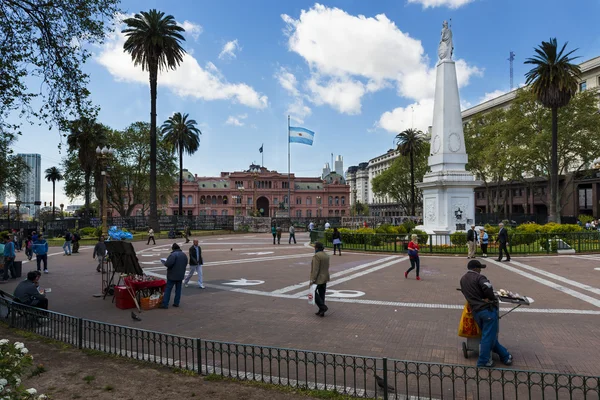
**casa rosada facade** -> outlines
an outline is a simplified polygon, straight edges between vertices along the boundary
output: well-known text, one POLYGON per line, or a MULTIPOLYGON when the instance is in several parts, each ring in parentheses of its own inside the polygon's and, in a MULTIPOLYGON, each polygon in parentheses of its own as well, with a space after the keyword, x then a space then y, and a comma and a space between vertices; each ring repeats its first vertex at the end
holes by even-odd
MULTIPOLYGON (((256 165, 251 165, 249 171, 239 172, 222 172, 219 177, 199 177, 184 169, 183 174, 183 214, 188 216, 207 215, 218 216, 251 215, 257 211, 260 215, 274 217, 288 214, 284 205, 288 202, 288 176, 256 165)), ((297 177, 293 174, 290 175, 290 193, 291 199, 290 216, 299 218, 348 216, 350 208, 350 189, 341 175, 333 172, 322 178, 297 177)), ((174 187, 174 193, 170 199, 159 201, 159 213, 163 215, 178 215, 178 202, 179 186, 174 187)), ((141 215, 141 211, 137 210, 135 215, 141 215)))

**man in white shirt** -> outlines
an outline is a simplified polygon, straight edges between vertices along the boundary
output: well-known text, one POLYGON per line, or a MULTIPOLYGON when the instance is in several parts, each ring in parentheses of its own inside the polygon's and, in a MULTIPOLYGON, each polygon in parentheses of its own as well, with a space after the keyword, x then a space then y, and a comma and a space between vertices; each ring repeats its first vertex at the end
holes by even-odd
POLYGON ((315 223, 311 222, 309 223, 309 227, 308 227, 310 232, 312 232, 314 229, 314 224, 315 223))
POLYGON ((330 228, 331 226, 329 222, 326 222, 325 225, 325 230, 331 229, 330 228))

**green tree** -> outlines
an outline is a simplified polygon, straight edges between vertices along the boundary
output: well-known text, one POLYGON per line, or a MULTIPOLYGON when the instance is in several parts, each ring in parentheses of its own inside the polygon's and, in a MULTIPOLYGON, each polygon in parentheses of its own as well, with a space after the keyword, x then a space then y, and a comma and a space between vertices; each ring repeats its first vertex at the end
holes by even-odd
POLYGON ((0 83, 0 128, 5 135, 19 133, 20 123, 10 124, 7 115, 13 112, 19 112, 20 116, 33 117, 48 123, 58 123, 60 127, 68 119, 83 115, 92 116, 95 111, 89 100, 89 92, 86 88, 89 78, 82 70, 82 66, 91 54, 88 44, 101 43, 105 37, 107 26, 118 10, 118 0, 43 1, 38 0, 2 0, 0 4, 0 83), (32 77, 39 80, 42 84, 32 84, 32 77))
POLYGON ((416 190, 415 183, 415 163, 414 158, 423 151, 426 141, 425 136, 422 131, 410 128, 398 134, 395 138, 398 150, 402 156, 409 156, 410 166, 410 172, 411 186, 410 190, 411 196, 411 204, 410 208, 411 212, 411 216, 415 216, 415 194, 416 190))
POLYGON ((197 151, 199 147, 201 131, 196 127, 197 123, 194 119, 187 120, 189 114, 176 113, 165 121, 161 128, 161 132, 164 136, 164 140, 172 146, 173 151, 177 152, 179 159, 179 196, 178 215, 183 215, 183 156, 184 152, 191 156, 197 151))
POLYGON ((571 56, 575 50, 565 53, 566 43, 559 49, 556 38, 552 38, 547 42, 543 41, 541 45, 535 49, 536 56, 529 58, 524 63, 535 65, 526 75, 526 84, 531 86, 532 91, 543 106, 551 109, 552 115, 551 160, 549 221, 554 222, 560 222, 560 214, 556 211, 559 207, 558 183, 558 109, 568 105, 573 95, 577 92, 578 84, 578 79, 581 75, 581 71, 578 65, 571 63, 576 57, 571 56))
POLYGON ((368 215, 369 214, 369 210, 367 205, 360 202, 361 201, 356 201, 356 202, 351 208, 351 214, 354 216, 368 215))
POLYGON ((56 219, 55 218, 55 210, 56 206, 55 197, 55 185, 57 181, 62 181, 63 179, 63 175, 62 175, 60 170, 56 167, 51 167, 45 170, 45 178, 48 182, 52 182, 53 187, 53 191, 52 214, 52 220, 56 219))
POLYGON ((421 181, 428 170, 427 157, 429 153, 429 146, 426 142, 418 153, 414 154, 413 160, 414 170, 414 176, 411 172, 411 162, 410 157, 401 155, 394 160, 390 168, 386 170, 372 180, 372 188, 375 195, 380 196, 387 196, 394 200, 407 213, 410 211, 413 204, 422 202, 422 194, 419 188, 415 189, 415 202, 412 201, 411 187, 414 187, 412 179, 421 181))
POLYGON ((14 155, 14 151, 11 147, 17 142, 16 136, 3 134, 2 128, 0 125, 0 193, 7 195, 17 195, 23 190, 25 182, 22 176, 30 172, 30 169, 21 157, 14 155))
POLYGON ((185 51, 180 43, 185 40, 181 33, 185 30, 178 25, 172 15, 165 16, 163 12, 153 9, 149 11, 137 14, 132 18, 124 19, 125 24, 129 27, 122 31, 127 38, 124 44, 124 51, 130 54, 135 65, 141 65, 143 70, 149 71, 151 106, 150 137, 150 217, 149 224, 156 232, 160 231, 157 213, 157 190, 156 179, 157 149, 156 116, 157 80, 159 71, 174 69, 182 62, 185 51))
MULTIPOLYGON (((150 202, 149 185, 150 158, 149 154, 150 140, 150 124, 143 122, 135 122, 123 130, 111 130, 109 134, 109 141, 116 152, 108 165, 109 171, 109 177, 107 185, 107 203, 122 216, 130 216, 136 205, 141 205, 143 215, 147 210, 150 202)), ((157 145, 157 191, 159 198, 165 203, 171 197, 175 180, 175 174, 177 169, 171 146, 166 141, 159 137, 157 145)), ((101 200, 101 191, 98 189, 99 196, 101 200)))
MULTIPOLYGON (((71 134, 67 137, 67 141, 69 152, 77 152, 77 160, 82 171, 84 180, 83 189, 83 193, 85 200, 84 210, 88 210, 90 206, 93 183, 92 179, 94 171, 98 162, 96 151, 96 147, 103 147, 106 143, 108 128, 94 120, 90 119, 84 117, 69 123, 69 127, 71 134)), ((71 178, 67 173, 67 181, 71 178)), ((71 170, 71 168, 65 168, 65 170, 71 170)))

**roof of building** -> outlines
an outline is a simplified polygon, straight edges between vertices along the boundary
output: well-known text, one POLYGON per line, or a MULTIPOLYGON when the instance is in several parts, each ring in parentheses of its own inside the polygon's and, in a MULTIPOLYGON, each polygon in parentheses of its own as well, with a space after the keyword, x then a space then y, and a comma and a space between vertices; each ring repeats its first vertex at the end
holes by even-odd
POLYGON ((322 179, 328 184, 341 184, 345 186, 346 182, 345 178, 341 175, 335 172, 332 172, 328 174, 322 179))
POLYGON ((220 189, 229 188, 230 186, 229 181, 223 180, 199 180, 198 183, 198 187, 202 189, 202 188, 207 189, 220 189))

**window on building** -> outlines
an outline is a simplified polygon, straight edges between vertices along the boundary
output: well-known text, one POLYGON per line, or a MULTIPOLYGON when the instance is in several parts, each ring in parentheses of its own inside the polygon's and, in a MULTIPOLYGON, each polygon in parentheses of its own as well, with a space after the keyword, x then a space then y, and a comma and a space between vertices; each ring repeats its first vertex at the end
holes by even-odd
POLYGON ((212 216, 216 216, 218 215, 218 211, 216 210, 211 210, 211 214, 212 216))
POLYGON ((179 200, 178 196, 175 196, 173 199, 173 203, 174 205, 178 205, 179 204, 179 200))
POLYGON ((193 198, 191 195, 187 197, 187 203, 188 205, 192 205, 193 203, 193 198))
POLYGON ((306 205, 312 205, 312 200, 310 196, 309 195, 306 199, 306 205))
POLYGON ((243 181, 235 181, 235 186, 238 188, 243 187, 243 181))
POLYGON ((201 210, 199 213, 200 216, 205 216, 207 215, 207 211, 205 210, 201 210))
POLYGON ((333 197, 331 196, 329 196, 328 201, 328 205, 331 206, 333 205, 333 197))
POLYGON ((307 210, 306 212, 306 216, 307 218, 311 218, 312 216, 312 210, 307 210))
POLYGON ((252 205, 253 204, 253 200, 252 197, 248 197, 247 199, 247 203, 248 205, 252 205))
POLYGON ((339 206, 339 197, 337 196, 335 196, 335 205, 338 206, 339 206))
POLYGON ((345 205, 345 196, 342 196, 341 199, 341 204, 344 205, 345 205))
POLYGON ((277 197, 274 197, 273 199, 273 203, 274 205, 278 205, 279 202, 277 197))
POLYGON ((296 216, 297 218, 301 218, 302 216, 302 210, 296 210, 296 216))
POLYGON ((206 200, 205 196, 201 196, 200 200, 200 204, 206 204, 206 200))
POLYGON ((178 210, 173 210, 173 215, 176 216, 178 215, 178 210))
POLYGON ((322 204, 322 200, 320 196, 317 196, 316 201, 317 199, 316 203, 317 205, 321 205, 322 204))
POLYGON ((345 216, 345 210, 341 210, 341 216, 345 216))
POLYGON ((587 81, 584 81, 579 84, 579 88, 580 92, 582 92, 586 90, 587 88, 587 81))
POLYGON ((288 198, 289 197, 285 196, 284 195, 283 202, 287 204, 288 202, 288 198))
POLYGON ((282 189, 287 189, 289 186, 287 181, 283 181, 285 182, 282 182, 282 189))
POLYGON ((228 210, 222 210, 222 216, 227 216, 228 214, 228 210))
POLYGON ((223 198, 223 204, 226 205, 228 204, 228 198, 229 197, 225 196, 223 198))
POLYGON ((301 205, 302 203, 301 198, 302 197, 298 196, 296 198, 296 203, 297 205, 301 205))
POLYGON ((329 214, 330 216, 333 215, 333 210, 329 210, 329 214))
POLYGON ((189 216, 193 216, 193 210, 187 210, 187 215, 189 216))
POLYGON ((217 198, 216 196, 212 196, 211 203, 214 205, 218 204, 217 203, 217 198))
POLYGON ((335 216, 339 216, 339 214, 340 210, 335 210, 335 216))
POLYGON ((235 196, 236 202, 236 204, 242 204, 242 198, 243 198, 240 194, 239 196, 235 196))

